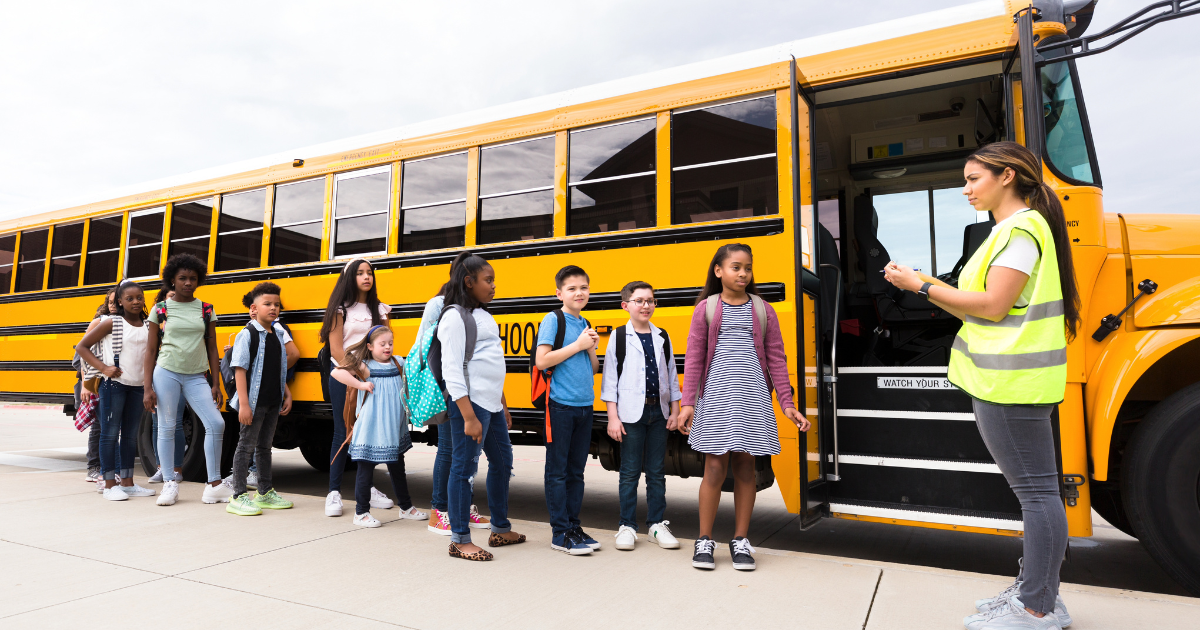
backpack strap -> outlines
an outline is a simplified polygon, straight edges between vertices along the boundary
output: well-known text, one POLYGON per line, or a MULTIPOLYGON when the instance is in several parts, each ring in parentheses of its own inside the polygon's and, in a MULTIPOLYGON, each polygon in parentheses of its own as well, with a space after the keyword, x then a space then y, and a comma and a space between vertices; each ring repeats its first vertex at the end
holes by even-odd
POLYGON ((750 296, 755 317, 759 325, 758 327, 760 336, 765 337, 766 333, 767 321, 766 305, 764 300, 758 295, 751 293, 750 296))
POLYGON ((112 322, 111 337, 111 348, 112 354, 116 357, 120 355, 123 349, 123 316, 119 315, 109 315, 112 322))
POLYGON ((674 361, 674 356, 671 347, 671 342, 668 334, 666 330, 660 328, 659 333, 664 343, 663 353, 665 361, 674 361))
POLYGON ((252 371, 256 361, 259 342, 259 331, 254 327, 252 322, 248 322, 245 327, 249 334, 248 340, 249 344, 249 356, 248 365, 246 369, 247 373, 247 379, 252 371))
POLYGON ((214 313, 214 309, 213 305, 202 301, 202 321, 206 327, 210 319, 213 319, 214 313))
POLYGON ((614 332, 615 335, 616 349, 617 373, 618 383, 623 373, 624 364, 627 352, 626 325, 621 325, 616 328, 614 332))
POLYGON ((705 318, 706 324, 710 326, 715 316, 717 306, 719 298, 719 294, 714 294, 706 297, 705 308, 705 318))
POLYGON ((551 350, 557 350, 562 348, 564 344, 566 323, 565 316, 561 309, 556 309, 552 312, 556 315, 557 323, 557 328, 554 343, 551 350))

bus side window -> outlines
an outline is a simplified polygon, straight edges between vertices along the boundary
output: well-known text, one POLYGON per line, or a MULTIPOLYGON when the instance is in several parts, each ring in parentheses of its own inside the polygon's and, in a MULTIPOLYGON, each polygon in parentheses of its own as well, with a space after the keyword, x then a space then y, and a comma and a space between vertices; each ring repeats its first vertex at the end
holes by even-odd
POLYGON ((86 267, 84 271, 84 285, 115 283, 118 277, 118 266, 121 242, 122 216, 115 216, 91 220, 88 234, 86 267))
POLYGON ((173 204, 169 238, 168 257, 182 253, 188 253, 194 255, 202 261, 208 261, 209 240, 212 226, 212 214, 215 203, 213 197, 186 202, 173 204))
POLYGON ((671 123, 672 181, 673 195, 672 222, 678 224, 778 214, 778 180, 776 160, 776 107, 774 95, 725 104, 673 114, 671 123))
POLYGON ((330 233, 332 244, 331 257, 335 258, 354 255, 365 256, 388 253, 388 218, 391 182, 391 165, 385 165, 351 172, 340 173, 335 176, 333 208, 333 222, 330 233))
POLYGON ((275 189, 269 261, 270 266, 320 261, 323 228, 325 177, 292 183, 277 185, 275 189))
POLYGON ((128 238, 125 264, 126 270, 125 277, 130 278, 158 277, 161 267, 161 249, 164 224, 165 208, 160 207, 130 213, 128 238))
POLYGON ((264 216, 267 193, 266 188, 238 193, 223 195, 221 200, 215 265, 215 271, 224 271, 260 267, 264 216))
POLYGON ((656 196, 656 118, 643 119, 574 131, 569 134, 569 153, 567 231, 569 235, 597 233, 618 230, 654 227, 657 221, 656 196))
POLYGON ((551 136, 497 146, 483 147, 480 154, 480 186, 477 243, 483 244, 553 237, 553 191, 555 138, 551 136))
POLYGON ((399 252, 408 252, 464 246, 468 164, 467 152, 453 154, 403 162, 403 171, 400 226, 401 240, 399 252))
POLYGON ((12 234, 0 237, 0 294, 5 294, 9 293, 12 282, 16 241, 16 234, 12 234))
POLYGON ((83 223, 56 226, 52 237, 50 269, 48 288, 53 289, 78 286, 80 262, 83 244, 83 223))
POLYGON ((48 243, 49 229, 38 230, 22 232, 18 263, 16 287, 17 292, 37 291, 43 289, 43 280, 45 268, 46 248, 48 243))

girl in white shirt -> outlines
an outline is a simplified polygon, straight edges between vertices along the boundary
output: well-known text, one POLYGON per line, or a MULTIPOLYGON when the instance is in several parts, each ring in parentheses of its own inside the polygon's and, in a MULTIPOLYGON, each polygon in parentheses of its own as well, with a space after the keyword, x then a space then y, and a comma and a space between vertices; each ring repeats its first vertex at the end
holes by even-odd
MULTIPOLYGON (((348 349, 362 340, 373 326, 387 325, 391 306, 379 301, 372 264, 362 259, 354 259, 346 264, 330 296, 320 334, 320 340, 328 345, 332 367, 345 363, 345 354, 348 349)), ((332 408, 333 438, 331 445, 331 466, 329 472, 329 488, 325 510, 326 516, 341 516, 343 507, 341 493, 342 477, 348 456, 347 451, 339 448, 346 438, 343 414, 347 387, 327 372, 324 376, 328 382, 329 402, 332 408)), ((372 486, 370 506, 379 509, 390 509, 395 503, 372 486)))

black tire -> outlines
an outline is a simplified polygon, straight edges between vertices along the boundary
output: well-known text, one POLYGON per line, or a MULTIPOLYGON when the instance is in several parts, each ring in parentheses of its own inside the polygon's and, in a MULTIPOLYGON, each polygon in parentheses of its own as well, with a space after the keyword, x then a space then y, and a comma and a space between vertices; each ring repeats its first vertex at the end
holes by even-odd
POLYGON ((1122 492, 1126 512, 1136 534, 1150 554, 1171 577, 1192 594, 1200 596, 1200 382, 1172 394, 1153 408, 1136 429, 1127 447, 1122 467, 1122 492))
MULTIPOLYGON (((183 421, 185 440, 185 454, 181 464, 183 480, 201 482, 206 481, 206 473, 202 443, 203 427, 199 418, 187 407, 183 421), (195 440, 192 436, 199 436, 201 440, 195 440)), ((145 411, 139 428, 138 443, 139 456, 143 469, 147 476, 151 476, 157 471, 158 463, 154 453, 154 443, 157 437, 153 435, 152 416, 150 412, 145 411)))

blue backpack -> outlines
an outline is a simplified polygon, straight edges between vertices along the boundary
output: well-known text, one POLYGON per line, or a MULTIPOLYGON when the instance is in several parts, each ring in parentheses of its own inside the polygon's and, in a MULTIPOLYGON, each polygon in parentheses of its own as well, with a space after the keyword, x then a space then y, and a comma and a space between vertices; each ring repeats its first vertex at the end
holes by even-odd
POLYGON ((461 305, 451 305, 443 308, 438 320, 417 339, 406 359, 407 389, 409 419, 414 427, 443 424, 447 419, 447 408, 451 403, 442 377, 441 344, 437 337, 437 328, 441 318, 450 310, 458 311, 463 320, 466 338, 463 369, 469 390, 469 377, 466 367, 472 357, 477 335, 477 326, 472 316, 461 305))

